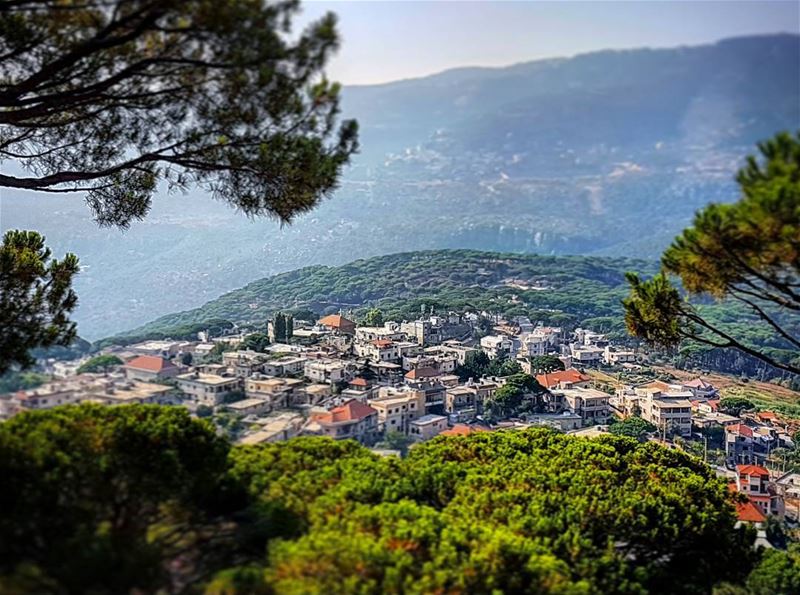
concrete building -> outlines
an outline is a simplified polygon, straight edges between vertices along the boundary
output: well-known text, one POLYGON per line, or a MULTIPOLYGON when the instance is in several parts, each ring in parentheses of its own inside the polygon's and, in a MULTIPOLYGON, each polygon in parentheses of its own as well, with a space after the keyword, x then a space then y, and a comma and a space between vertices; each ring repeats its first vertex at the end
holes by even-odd
POLYGON ((409 435, 416 440, 422 441, 430 439, 438 435, 448 429, 448 421, 445 416, 437 415, 424 415, 410 423, 409 435))
POLYGON ((270 400, 257 398, 249 398, 227 404, 223 407, 237 417, 245 417, 249 415, 261 415, 272 411, 272 405, 270 400))
POLYGON ((405 434, 409 433, 410 423, 417 419, 425 414, 425 396, 423 391, 415 390, 402 390, 392 389, 381 387, 378 398, 368 400, 369 405, 378 412, 379 430, 383 432, 396 431, 405 434))
POLYGON ((601 391, 588 388, 572 388, 570 389, 561 389, 555 394, 562 398, 565 408, 570 412, 581 417, 583 425, 590 425, 603 424, 607 423, 610 416, 609 395, 601 391))
POLYGON ((328 436, 337 440, 348 439, 353 439, 365 445, 372 445, 379 436, 378 411, 373 408, 354 399, 328 411, 312 413, 310 421, 303 430, 307 433, 328 436))
POLYGON ((228 377, 211 374, 204 374, 196 372, 178 375, 176 379, 178 388, 191 399, 200 404, 212 407, 221 404, 227 395, 241 389, 242 385, 241 379, 237 377, 228 377))

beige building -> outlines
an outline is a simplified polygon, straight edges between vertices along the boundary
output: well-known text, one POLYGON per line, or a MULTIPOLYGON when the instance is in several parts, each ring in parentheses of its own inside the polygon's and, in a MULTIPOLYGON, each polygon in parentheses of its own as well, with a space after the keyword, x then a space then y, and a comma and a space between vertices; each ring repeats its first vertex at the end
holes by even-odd
POLYGON ((305 365, 308 360, 304 357, 294 356, 289 355, 265 362, 262 367, 262 371, 267 375, 272 376, 286 376, 299 375, 303 373, 305 365))
POLYGON ((237 377, 230 377, 194 372, 176 376, 177 387, 191 399, 201 404, 213 407, 222 403, 226 395, 241 389, 241 379, 237 377))
POLYGON ((249 415, 261 415, 267 413, 272 410, 272 405, 270 401, 266 399, 252 398, 249 398, 230 403, 224 406, 226 410, 239 417, 245 417, 249 415))
POLYGON ((137 380, 145 382, 149 382, 160 379, 172 378, 178 375, 180 371, 178 367, 168 360, 160 356, 142 355, 129 360, 123 367, 126 377, 130 380, 137 380))
POLYGON ((303 430, 307 433, 327 436, 337 440, 352 439, 367 445, 373 444, 379 435, 378 412, 370 406, 355 400, 351 400, 329 411, 312 413, 310 421, 303 430))
POLYGON ((281 408, 286 407, 293 403, 293 398, 295 391, 303 385, 303 381, 299 379, 278 377, 265 377, 258 375, 254 375, 244 380, 245 393, 248 398, 252 398, 265 400, 270 403, 271 408, 281 408))
POLYGON ((641 388, 636 390, 641 417, 656 426, 662 434, 677 433, 685 437, 691 436, 692 428, 692 404, 687 397, 690 393, 663 392, 656 388, 641 388))
POLYGON ((558 391, 556 394, 563 398, 564 406, 572 413, 580 416, 584 425, 606 424, 610 416, 610 410, 609 401, 610 395, 599 390, 587 388, 573 388, 558 391))
POLYGON ((345 363, 337 360, 309 360, 305 362, 304 370, 304 374, 311 382, 333 384, 348 380, 345 363))
POLYGON ((91 400, 109 405, 157 403, 168 393, 173 390, 172 387, 158 384, 134 381, 109 386, 100 391, 91 393, 91 400))
POLYGON ((379 430, 384 431, 395 431, 408 434, 411 422, 425 415, 425 396, 423 391, 415 390, 407 390, 403 391, 382 387, 379 393, 383 392, 383 396, 369 400, 369 405, 378 412, 379 430))
POLYGON ((428 414, 421 417, 411 422, 410 426, 409 435, 413 438, 420 441, 430 439, 436 436, 448 428, 448 421, 445 416, 428 414))

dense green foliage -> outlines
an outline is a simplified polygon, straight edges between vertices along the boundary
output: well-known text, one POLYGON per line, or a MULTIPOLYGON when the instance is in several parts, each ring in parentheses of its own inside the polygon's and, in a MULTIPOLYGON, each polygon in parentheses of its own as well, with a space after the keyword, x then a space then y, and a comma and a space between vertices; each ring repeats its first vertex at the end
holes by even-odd
POLYGON ((0 376, 11 370, 28 367, 35 361, 30 352, 35 349, 61 345, 69 346, 76 337, 76 325, 68 319, 77 304, 77 297, 71 286, 74 277, 79 271, 78 259, 72 254, 66 254, 62 260, 51 259, 51 250, 45 246, 45 238, 36 232, 11 230, 5 233, 0 250, 0 376))
POLYGON ((75 406, 22 415, 0 425, 0 464, 5 489, 0 494, 0 590, 96 592, 150 591, 209 583, 208 593, 428 593, 432 592, 625 593, 706 593, 717 581, 741 582, 752 564, 751 534, 736 529, 729 491, 710 469, 683 453, 621 437, 575 438, 545 429, 483 433, 462 437, 443 437, 412 447, 406 459, 378 457, 353 442, 314 438, 232 449, 204 421, 192 420, 183 409, 152 406, 109 407, 75 406))
POLYGON ((662 257, 663 272, 648 280, 642 280, 635 274, 629 275, 631 295, 624 301, 627 327, 632 334, 659 346, 676 347, 686 339, 713 348, 734 348, 777 369, 800 374, 800 290, 800 189, 800 135, 782 133, 759 145, 760 159, 751 156, 737 176, 742 198, 734 204, 710 204, 697 214, 691 226, 678 236, 662 257), (702 305, 702 297, 725 300, 739 308, 709 313, 702 305), (667 275, 675 275, 695 303, 683 299, 667 275))
POLYGON ((723 412, 730 415, 739 416, 744 411, 753 411, 756 407, 755 405, 751 400, 744 397, 725 397, 720 400, 719 409, 723 412))
POLYGON ((552 355, 547 355, 543 356, 535 356, 530 358, 531 372, 536 375, 540 374, 566 370, 563 362, 559 357, 552 355))
POLYGON ((48 376, 34 372, 10 372, 0 377, 0 394, 13 392, 19 390, 34 388, 44 383, 48 380, 48 376))
POLYGON ((173 0, 88 0, 79 3, 15 2, 4 7, 0 23, 0 131, 5 142, 0 146, 0 161, 11 158, 21 162, 30 176, 0 175, 0 186, 43 191, 87 190, 87 201, 100 223, 124 226, 145 217, 159 182, 172 189, 201 188, 250 215, 269 215, 288 222, 295 215, 309 210, 336 186, 341 170, 357 147, 357 126, 352 120, 338 125, 339 86, 326 80, 322 71, 339 42, 334 15, 329 14, 300 31, 291 29, 300 2, 173 0))
POLYGON ((746 583, 748 595, 789 595, 800 593, 800 545, 794 544, 789 546, 789 551, 771 550, 764 552, 762 558, 748 578, 746 583))
POLYGON ((0 425, 0 477, 4 478, 0 498, 0 592, 13 591, 12 584, 21 592, 126 592, 135 587, 148 592, 169 584, 170 578, 163 561, 177 555, 207 528, 213 529, 214 502, 223 483, 229 444, 216 436, 209 426, 191 419, 185 409, 153 406, 108 407, 83 405, 22 414, 0 425))
POLYGON ((251 350, 259 352, 264 352, 266 348, 270 343, 268 335, 265 333, 258 332, 247 335, 238 345, 238 349, 243 350, 251 350))
POLYGON ((309 308, 321 315, 350 307, 365 313, 376 306, 380 309, 385 320, 410 319, 419 315, 421 305, 434 306, 438 312, 449 310, 484 310, 512 315, 526 315, 546 323, 572 325, 579 323, 590 325, 596 320, 598 330, 607 330, 624 337, 624 327, 618 302, 625 296, 624 271, 634 268, 645 273, 656 271, 656 263, 617 258, 563 257, 491 253, 466 250, 440 250, 397 254, 360 260, 338 267, 315 266, 259 280, 210 302, 200 308, 166 316, 120 337, 162 337, 178 328, 202 328, 204 320, 226 320, 257 325, 278 311, 290 308, 309 308), (529 289, 511 286, 513 280, 523 281, 529 289))
POLYGON ((608 430, 614 435, 631 437, 641 441, 645 440, 648 434, 655 432, 657 428, 655 425, 637 416, 633 416, 611 424, 608 430))
POLYGON ((77 374, 88 373, 106 372, 111 368, 122 365, 124 363, 118 356, 105 354, 93 357, 88 360, 77 369, 77 374))

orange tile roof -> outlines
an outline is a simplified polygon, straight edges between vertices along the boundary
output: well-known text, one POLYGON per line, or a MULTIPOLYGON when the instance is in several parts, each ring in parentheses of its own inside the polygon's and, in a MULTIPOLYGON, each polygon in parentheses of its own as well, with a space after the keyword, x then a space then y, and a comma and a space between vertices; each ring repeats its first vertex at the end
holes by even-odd
POLYGON ((759 419, 766 420, 776 420, 778 419, 778 415, 774 412, 770 411, 761 411, 756 414, 759 419))
POLYGON ((405 374, 405 378, 414 380, 415 379, 427 378, 432 377, 440 376, 442 374, 433 368, 429 367, 421 367, 413 369, 405 374))
POLYGON ((766 517, 760 509, 748 499, 746 502, 736 502, 735 504, 738 520, 745 522, 760 523, 765 521, 766 517))
POLYGON ((340 315, 333 314, 324 317, 318 321, 318 324, 335 328, 340 328, 343 326, 351 326, 355 324, 353 321, 351 321, 340 315))
POLYGON ((470 426, 466 424, 455 424, 453 427, 440 433, 440 435, 447 436, 463 436, 468 435, 479 432, 486 432, 490 430, 476 426, 470 426))
POLYGON ((351 381, 348 383, 352 386, 361 386, 365 387, 369 385, 366 379, 360 377, 356 377, 358 378, 355 378, 351 381))
POLYGON ((737 433, 743 436, 749 437, 753 438, 753 433, 752 429, 747 426, 743 424, 735 424, 737 425, 726 426, 726 431, 733 433, 737 433))
POLYGON ((552 388, 557 386, 563 382, 572 384, 589 381, 591 378, 581 373, 573 368, 567 370, 537 375, 536 378, 540 385, 544 386, 546 388, 552 388))
POLYGON ((377 410, 355 399, 353 399, 340 406, 332 409, 330 411, 313 415, 313 420, 324 423, 335 423, 349 421, 359 421, 374 414, 377 415, 377 410))
POLYGON ((761 466, 753 465, 737 465, 737 471, 739 474, 767 476, 769 475, 769 471, 765 468, 761 466))
POLYGON ((169 361, 161 357, 157 356, 142 355, 134 358, 127 363, 124 367, 153 372, 162 372, 169 369, 174 369, 176 366, 169 361))
POLYGON ((372 341, 371 340, 371 344, 379 348, 386 347, 393 345, 393 341, 386 339, 376 339, 372 341))

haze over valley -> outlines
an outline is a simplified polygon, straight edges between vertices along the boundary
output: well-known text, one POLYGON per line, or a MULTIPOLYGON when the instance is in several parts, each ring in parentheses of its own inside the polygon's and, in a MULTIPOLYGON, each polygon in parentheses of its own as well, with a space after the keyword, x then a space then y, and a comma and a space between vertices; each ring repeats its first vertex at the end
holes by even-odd
POLYGON ((337 265, 359 258, 412 250, 458 248, 550 254, 625 256, 654 259, 705 203, 737 199, 733 174, 755 143, 781 129, 795 129, 800 121, 800 36, 775 35, 725 40, 712 45, 661 50, 606 51, 565 59, 543 60, 501 68, 462 68, 427 77, 380 85, 345 87, 343 97, 343 116, 359 119, 361 148, 333 197, 289 227, 265 220, 251 221, 224 205, 197 194, 165 196, 157 201, 150 216, 127 231, 96 227, 80 197, 38 196, 4 189, 0 209, 1 228, 39 229, 57 255, 70 250, 80 257, 83 269, 75 284, 81 302, 75 314, 81 336, 96 339, 130 329, 164 314, 193 308, 256 279, 313 264, 337 265))

